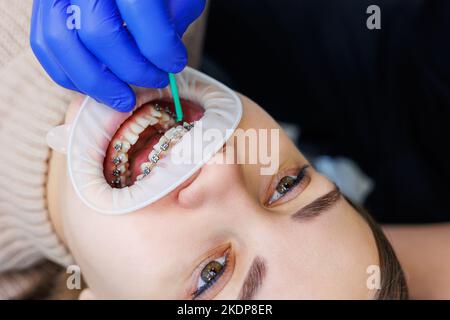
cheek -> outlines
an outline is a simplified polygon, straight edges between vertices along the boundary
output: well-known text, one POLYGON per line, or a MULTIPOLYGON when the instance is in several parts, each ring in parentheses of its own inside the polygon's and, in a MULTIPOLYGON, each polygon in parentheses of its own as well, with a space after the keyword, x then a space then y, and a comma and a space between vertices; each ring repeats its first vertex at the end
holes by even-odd
POLYGON ((127 217, 108 217, 95 212, 85 206, 78 198, 70 186, 67 190, 64 202, 61 208, 63 215, 63 227, 68 246, 76 262, 80 267, 83 278, 96 296, 108 298, 116 298, 125 293, 134 296, 132 292, 126 292, 133 287, 132 283, 138 284, 142 274, 140 268, 150 263, 146 260, 149 256, 148 252, 144 255, 141 241, 136 236, 136 232, 132 231, 134 227, 127 217))

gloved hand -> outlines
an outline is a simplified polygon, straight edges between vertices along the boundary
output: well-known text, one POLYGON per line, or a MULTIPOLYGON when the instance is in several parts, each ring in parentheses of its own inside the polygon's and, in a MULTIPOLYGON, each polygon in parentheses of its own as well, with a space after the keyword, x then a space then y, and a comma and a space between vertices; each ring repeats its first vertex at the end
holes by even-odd
POLYGON ((206 0, 34 0, 31 27, 30 43, 35 54, 46 71, 55 82, 66 88, 84 93, 103 103, 108 105, 119 111, 129 111, 134 107, 136 99, 134 93, 128 84, 151 88, 165 87, 168 83, 168 72, 178 73, 187 65, 187 53, 181 39, 188 26, 202 13, 206 0), (78 7, 80 11, 80 28, 70 28, 70 19, 76 17, 78 7))

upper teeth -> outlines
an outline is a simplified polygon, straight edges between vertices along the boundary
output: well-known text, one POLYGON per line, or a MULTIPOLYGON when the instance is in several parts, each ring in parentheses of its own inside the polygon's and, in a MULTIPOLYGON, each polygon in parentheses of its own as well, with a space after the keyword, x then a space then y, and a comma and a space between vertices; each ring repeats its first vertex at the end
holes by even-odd
POLYGON ((145 115, 144 118, 148 120, 151 123, 148 125, 154 125, 158 123, 159 121, 158 119, 149 115, 145 115))
POLYGON ((118 157, 120 161, 120 163, 126 163, 128 160, 128 155, 124 153, 120 153, 118 156, 118 157))
POLYGON ((116 151, 120 151, 122 149, 123 143, 120 141, 116 141, 114 144, 114 148, 116 151))
POLYGON ((132 123, 130 126, 131 131, 138 135, 144 131, 145 129, 145 128, 141 126, 137 123, 132 123))
POLYGON ((155 117, 161 118, 160 117, 162 116, 161 112, 156 110, 157 109, 151 108, 150 114, 155 117))
POLYGON ((171 118, 167 113, 163 113, 161 116, 161 120, 165 121, 163 122, 168 122, 171 118))
POLYGON ((121 161, 119 157, 117 156, 113 158, 113 163, 116 165, 120 164, 121 161))
POLYGON ((121 151, 124 152, 128 152, 128 151, 131 147, 130 143, 127 141, 120 141, 122 142, 122 146, 121 151))
POLYGON ((151 122, 148 118, 142 117, 137 117, 136 119, 136 123, 137 123, 141 126, 145 128, 149 126, 150 124, 151 126, 151 122))
MULTIPOLYGON (((149 126, 155 125, 159 123, 163 128, 167 128, 174 123, 173 119, 165 112, 161 112, 161 107, 157 106, 150 106, 145 109, 145 114, 136 118, 129 126, 126 130, 123 136, 123 139, 133 146, 139 138, 139 134, 140 134, 149 126)), ((116 151, 123 150, 123 146, 119 148, 119 144, 118 143, 116 151)))
POLYGON ((139 137, 137 134, 135 134, 128 129, 127 129, 124 134, 124 138, 128 140, 132 146, 133 145, 137 142, 137 141, 139 137))

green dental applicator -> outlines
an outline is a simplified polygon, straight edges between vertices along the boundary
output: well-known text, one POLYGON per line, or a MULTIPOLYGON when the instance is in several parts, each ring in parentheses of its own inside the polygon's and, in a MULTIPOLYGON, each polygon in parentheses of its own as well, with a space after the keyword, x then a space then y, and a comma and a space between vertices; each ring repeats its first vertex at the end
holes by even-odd
POLYGON ((169 73, 170 86, 174 102, 176 114, 176 118, 177 122, 181 121, 183 118, 183 114, 177 86, 176 81, 175 75, 173 73, 169 73))

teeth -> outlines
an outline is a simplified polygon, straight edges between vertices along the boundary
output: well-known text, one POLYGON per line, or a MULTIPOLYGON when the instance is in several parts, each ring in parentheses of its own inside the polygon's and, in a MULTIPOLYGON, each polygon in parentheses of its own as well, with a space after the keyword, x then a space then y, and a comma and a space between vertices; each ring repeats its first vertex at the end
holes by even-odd
POLYGON ((125 178, 123 177, 119 177, 115 178, 115 179, 111 181, 112 186, 117 187, 123 187, 125 184, 125 178))
POLYGON ((141 170, 142 174, 138 175, 136 179, 138 180, 138 181, 143 179, 143 178, 151 173, 151 171, 153 164, 150 162, 144 162, 146 163, 142 163, 140 167, 141 167, 141 170))
POLYGON ((115 165, 117 165, 121 163, 121 161, 119 157, 117 156, 115 156, 112 160, 115 165))
POLYGON ((128 151, 131 147, 130 143, 127 141, 122 141, 122 147, 121 151, 126 152, 124 153, 128 152, 128 151))
POLYGON ((146 129, 144 128, 138 124, 136 123, 132 123, 129 128, 130 128, 132 132, 138 135, 144 131, 146 129))
POLYGON ((165 109, 164 109, 167 114, 171 114, 171 111, 169 107, 165 107, 165 109))
POLYGON ((129 130, 126 130, 125 134, 124 135, 125 138, 129 141, 131 145, 134 145, 138 139, 138 135, 135 134, 129 130))
POLYGON ((183 124, 172 128, 176 123, 173 112, 167 107, 163 108, 157 104, 154 106, 145 105, 145 111, 138 117, 125 129, 122 137, 118 140, 114 140, 113 145, 115 152, 112 162, 116 165, 113 170, 113 180, 110 182, 113 187, 122 187, 126 186, 131 174, 129 170, 128 157, 127 153, 133 144, 134 146, 139 139, 139 135, 146 130, 149 126, 153 126, 159 124, 157 128, 159 133, 162 135, 158 142, 153 146, 153 150, 148 154, 148 161, 140 164, 141 174, 136 177, 137 180, 141 180, 145 177, 150 174, 152 170, 161 158, 170 147, 171 143, 176 143, 182 137, 184 133, 188 131, 193 127, 193 123, 183 122, 183 124))
POLYGON ((161 120, 165 122, 169 122, 172 118, 166 113, 162 113, 161 120))
POLYGON ((137 123, 141 126, 145 128, 147 128, 150 124, 151 126, 151 121, 147 118, 143 117, 139 117, 136 119, 136 123, 137 123))
POLYGON ((175 133, 177 136, 181 136, 184 133, 185 129, 184 130, 183 126, 180 125, 176 127, 175 130, 176 130, 175 133))
POLYGON ((159 160, 159 156, 157 152, 157 151, 153 150, 149 155, 148 158, 150 161, 156 164, 159 160))
POLYGON ((122 149, 123 145, 122 141, 118 140, 117 139, 114 143, 114 148, 116 151, 120 151, 122 149))
POLYGON ((170 120, 166 122, 162 122, 161 124, 164 129, 165 130, 166 130, 171 127, 174 123, 173 119, 170 119, 170 120))
POLYGON ((155 117, 159 118, 163 115, 162 114, 161 112, 156 110, 155 108, 151 108, 150 113, 150 115, 155 117))
POLYGON ((118 151, 126 152, 131 148, 130 143, 127 141, 116 140, 114 143, 114 147, 115 151, 120 152, 118 151))
POLYGON ((147 169, 151 169, 152 165, 152 163, 150 162, 146 162, 142 163, 140 167, 142 172, 143 172, 147 169))
POLYGON ((123 153, 119 154, 119 157, 121 161, 121 163, 125 163, 128 162, 128 158, 127 154, 123 153))
POLYGON ((116 168, 121 174, 122 174, 126 172, 126 168, 124 164, 121 165, 116 168))
POLYGON ((153 149, 157 151, 161 149, 161 150, 166 151, 161 148, 161 147, 166 144, 168 144, 170 140, 168 139, 166 138, 168 137, 162 136, 158 142, 159 143, 156 143, 153 147, 153 149))
POLYGON ((169 147, 169 143, 167 142, 163 143, 160 147, 160 150, 163 151, 167 151, 169 147))
POLYGON ((158 123, 160 121, 154 117, 153 117, 149 115, 145 115, 144 118, 149 121, 149 125, 153 125, 152 126, 158 123))
POLYGON ((170 140, 173 138, 174 138, 176 130, 176 128, 172 128, 168 130, 164 135, 164 136, 170 140))
POLYGON ((113 163, 116 165, 123 164, 127 162, 128 162, 128 158, 127 154, 124 153, 120 153, 120 154, 114 157, 113 159, 113 163))

